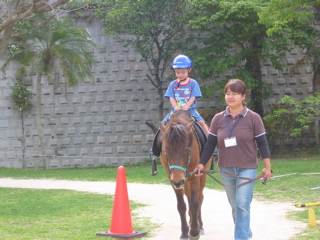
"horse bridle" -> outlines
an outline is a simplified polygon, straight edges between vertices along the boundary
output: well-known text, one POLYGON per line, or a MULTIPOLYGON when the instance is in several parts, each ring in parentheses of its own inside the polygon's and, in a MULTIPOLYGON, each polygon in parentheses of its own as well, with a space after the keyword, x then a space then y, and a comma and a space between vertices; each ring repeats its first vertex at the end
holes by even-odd
POLYGON ((178 165, 170 165, 167 153, 165 153, 166 158, 169 169, 170 175, 171 173, 171 169, 175 169, 174 168, 182 170, 185 174, 185 178, 187 178, 189 175, 187 171, 188 171, 188 167, 191 161, 191 158, 190 147, 188 147, 186 148, 187 154, 187 161, 186 168, 183 167, 178 165))

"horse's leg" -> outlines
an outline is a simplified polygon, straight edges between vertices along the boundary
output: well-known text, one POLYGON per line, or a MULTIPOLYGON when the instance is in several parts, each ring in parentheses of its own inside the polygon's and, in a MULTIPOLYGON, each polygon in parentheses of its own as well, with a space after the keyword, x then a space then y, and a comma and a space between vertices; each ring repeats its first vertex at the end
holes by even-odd
POLYGON ((187 210, 185 201, 184 200, 184 189, 174 189, 176 195, 177 201, 177 208, 180 216, 181 224, 181 231, 182 233, 180 237, 181 240, 184 239, 189 239, 188 236, 189 228, 188 224, 186 220, 186 210, 187 210))
POLYGON ((189 204, 190 227, 189 237, 193 240, 196 240, 200 238, 200 224, 198 219, 200 206, 199 198, 198 193, 199 195, 199 188, 198 184, 194 183, 193 184, 185 186, 186 194, 189 204))
POLYGON ((203 226, 201 208, 202 210, 202 206, 204 195, 203 197, 203 193, 202 191, 199 193, 200 197, 199 195, 200 199, 199 201, 200 205, 199 203, 198 219, 200 227, 199 226, 200 230, 200 235, 204 235, 204 231, 203 226))
POLYGON ((200 224, 199 219, 200 203, 198 197, 198 191, 197 189, 193 189, 192 191, 191 189, 191 200, 189 204, 190 225, 190 239, 195 239, 193 240, 199 239, 200 235, 200 224))
POLYGON ((203 235, 204 235, 204 232, 202 218, 202 207, 204 196, 203 191, 206 181, 206 177, 208 176, 204 175, 200 177, 200 181, 199 194, 199 204, 200 202, 199 206, 198 219, 200 226, 200 234, 203 235))

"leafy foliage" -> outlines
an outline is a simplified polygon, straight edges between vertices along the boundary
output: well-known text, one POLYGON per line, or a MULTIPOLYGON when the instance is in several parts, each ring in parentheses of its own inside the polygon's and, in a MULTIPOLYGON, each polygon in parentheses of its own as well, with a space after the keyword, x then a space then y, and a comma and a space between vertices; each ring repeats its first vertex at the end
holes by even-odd
POLYGON ((306 98, 300 101, 298 101, 294 99, 290 96, 286 96, 281 99, 278 103, 279 104, 287 104, 291 106, 291 108, 289 108, 284 112, 291 113, 292 113, 296 115, 296 120, 299 124, 299 126, 294 128, 291 134, 289 135, 293 136, 297 136, 301 134, 304 129, 309 129, 312 124, 313 124, 315 120, 320 120, 320 108, 319 110, 320 102, 320 93, 316 93, 315 96, 309 96, 306 98))
POLYGON ((291 47, 287 45, 286 38, 282 35, 278 34, 275 38, 269 38, 266 33, 267 29, 264 25, 259 23, 259 14, 267 5, 269 1, 252 0, 248 1, 218 0, 190 0, 191 7, 190 14, 194 18, 190 18, 189 25, 192 28, 203 32, 201 39, 203 46, 198 50, 197 59, 198 65, 203 67, 198 71, 199 75, 203 78, 211 79, 222 74, 228 75, 228 78, 240 78, 245 81, 248 86, 251 90, 251 102, 254 110, 263 116, 262 101, 270 96, 270 92, 262 80, 262 76, 261 69, 264 63, 269 62, 277 69, 282 69, 285 65, 283 61, 285 53, 291 47))
POLYGON ((313 92, 317 92, 317 88, 319 83, 320 67, 320 40, 319 38, 320 32, 317 26, 320 19, 320 0, 289 0, 285 1, 281 0, 272 0, 268 6, 263 12, 259 13, 260 18, 259 22, 266 25, 268 29, 266 33, 270 36, 274 36, 278 34, 284 34, 292 44, 301 49, 305 50, 306 54, 303 58, 299 60, 291 70, 291 74, 302 66, 308 65, 312 67, 313 71, 313 77, 312 81, 313 87, 313 92))
POLYGON ((32 92, 22 83, 16 83, 12 88, 11 98, 13 103, 13 108, 14 108, 20 111, 23 111, 32 106, 31 101, 32 92))
POLYGON ((51 19, 52 15, 48 14, 39 14, 28 21, 16 23, 16 30, 19 31, 19 29, 29 30, 29 34, 21 38, 11 41, 10 48, 10 55, 2 68, 3 72, 11 60, 18 60, 22 67, 18 70, 26 72, 26 67, 31 65, 33 71, 38 74, 40 72, 45 75, 50 79, 51 74, 60 70, 66 78, 68 86, 73 86, 82 81, 87 77, 92 77, 91 69, 95 61, 95 57, 92 51, 88 47, 96 47, 90 35, 86 29, 75 26, 72 19, 65 17, 60 20, 56 19, 51 19), (38 29, 34 29, 37 23, 47 20, 47 24, 38 29))
POLYGON ((263 12, 259 13, 260 18, 260 22, 264 24, 268 27, 267 34, 271 36, 276 33, 280 31, 281 29, 290 27, 294 27, 295 24, 300 23, 300 24, 308 22, 307 26, 310 24, 309 19, 313 18, 313 14, 311 10, 314 4, 320 3, 319 1, 307 0, 285 0, 287 1, 279 0, 271 0, 267 7, 263 12))
POLYGON ((87 77, 92 77, 91 68, 95 60, 93 53, 88 50, 89 46, 95 46, 88 31, 84 28, 76 27, 71 18, 64 18, 60 20, 53 20, 38 30, 29 35, 29 39, 33 42, 35 48, 33 50, 36 54, 33 60, 34 71, 38 72, 43 71, 43 74, 47 76, 61 68, 69 86, 74 86, 87 77), (59 69, 57 65, 57 64, 59 64, 59 69))
MULTIPOLYGON (((17 22, 21 22, 28 21, 34 17, 38 13, 53 12, 55 16, 59 14, 59 8, 68 2, 70 0, 60 0, 42 1, 32 0, 34 1, 24 0, 7 0, 5 1, 0 1, 0 57, 3 56, 7 48, 7 46, 10 40, 16 39, 29 33, 28 29, 19 29, 17 32, 16 25, 17 22)), ((38 22, 37 28, 44 24, 46 24, 46 21, 42 22, 38 22)))
MULTIPOLYGON (((286 96, 276 103, 278 104, 264 117, 265 126, 267 130, 268 134, 269 141, 274 149, 276 145, 280 145, 280 151, 283 150, 285 144, 288 139, 292 137, 302 140, 304 136, 305 131, 309 129, 313 126, 314 122, 320 120, 320 94, 317 92, 315 96, 310 96, 300 101, 294 99, 290 96, 286 96)), ((318 136, 320 133, 315 132, 318 136)))
POLYGON ((288 142, 290 138, 290 134, 294 128, 298 126, 298 122, 296 120, 296 114, 291 112, 287 109, 293 108, 287 104, 282 105, 278 105, 274 106, 268 110, 266 115, 263 119, 267 134, 268 141, 270 149, 273 153, 277 152, 280 153, 285 151, 285 147, 288 142))
POLYGON ((174 53, 178 50, 184 50, 184 25, 186 21, 183 17, 185 6, 185 1, 177 1, 167 0, 163 1, 145 0, 104 0, 102 1, 97 1, 99 8, 97 14, 104 24, 105 32, 112 35, 116 38, 124 41, 126 46, 131 45, 141 54, 144 60, 159 68, 160 61, 162 61, 165 68, 171 60, 174 53), (127 34, 132 37, 126 38, 120 34, 127 34))
POLYGON ((72 18, 77 19, 79 18, 88 21, 95 19, 96 17, 94 13, 95 9, 97 8, 96 4, 92 3, 92 0, 78 0, 76 1, 70 1, 66 4, 63 6, 64 10, 68 11, 72 17, 72 18))

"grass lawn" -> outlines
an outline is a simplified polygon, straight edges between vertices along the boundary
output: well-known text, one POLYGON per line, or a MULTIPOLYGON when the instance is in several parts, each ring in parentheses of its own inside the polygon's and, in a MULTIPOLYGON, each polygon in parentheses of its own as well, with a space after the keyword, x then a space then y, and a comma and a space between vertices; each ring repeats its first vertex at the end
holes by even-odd
MULTIPOLYGON (((112 196, 85 193, 63 190, 37 190, 0 188, 0 239, 94 239, 96 233, 110 230, 110 220, 106 213, 112 212, 113 200, 112 196)), ((315 157, 309 159, 273 160, 272 165, 275 177, 265 185, 257 181, 255 189, 255 197, 262 199, 280 202, 287 202, 291 204, 320 202, 320 190, 310 190, 320 186, 320 158, 315 157), (278 177, 287 174, 287 176, 278 177)), ((42 178, 72 180, 95 181, 115 181, 118 167, 76 168, 68 169, 34 170, 13 169, 0 167, 0 177, 44 179, 42 178)), ((127 182, 135 182, 151 184, 160 183, 169 184, 163 168, 158 163, 158 175, 151 177, 151 162, 146 162, 136 165, 126 166, 127 182)), ((152 231, 158 226, 154 223, 150 223, 148 219, 140 219, 133 214, 131 218, 136 218, 134 230, 148 232, 148 237, 152 236, 152 231)), ((316 227, 309 227, 296 239, 307 240, 320 240, 320 225, 316 227)), ((303 222, 308 223, 308 207, 298 211, 292 212, 289 217, 303 222)), ((222 187, 208 177, 206 187, 223 191, 222 187)), ((142 206, 131 201, 130 205, 132 209, 142 206)), ((320 207, 313 207, 320 220, 320 207)), ((259 161, 259 171, 263 166, 259 161)), ((214 176, 219 179, 219 175, 214 176)))
MULTIPOLYGON (((2 240, 13 240, 60 239, 96 239, 96 233, 110 231, 111 215, 113 204, 113 196, 87 193, 65 190, 38 190, 22 189, 0 188, 0 235, 2 240)), ((150 223, 145 219, 141 219, 133 213, 132 218, 136 218, 134 229, 138 231, 146 228, 150 223)), ((131 202, 130 205, 132 210, 142 206, 142 204, 138 204, 131 202)))

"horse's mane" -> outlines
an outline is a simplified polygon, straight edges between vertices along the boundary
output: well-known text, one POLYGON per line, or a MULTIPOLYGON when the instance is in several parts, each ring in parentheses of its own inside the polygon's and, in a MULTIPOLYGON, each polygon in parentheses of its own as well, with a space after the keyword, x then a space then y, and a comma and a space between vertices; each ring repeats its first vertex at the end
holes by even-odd
POLYGON ((178 111, 173 113, 169 120, 167 124, 166 131, 165 131, 163 136, 163 140, 166 141, 167 145, 173 147, 177 149, 180 147, 185 147, 187 142, 188 145, 191 144, 192 137, 192 133, 190 130, 191 124, 192 126, 193 121, 190 114, 186 111, 178 111))

